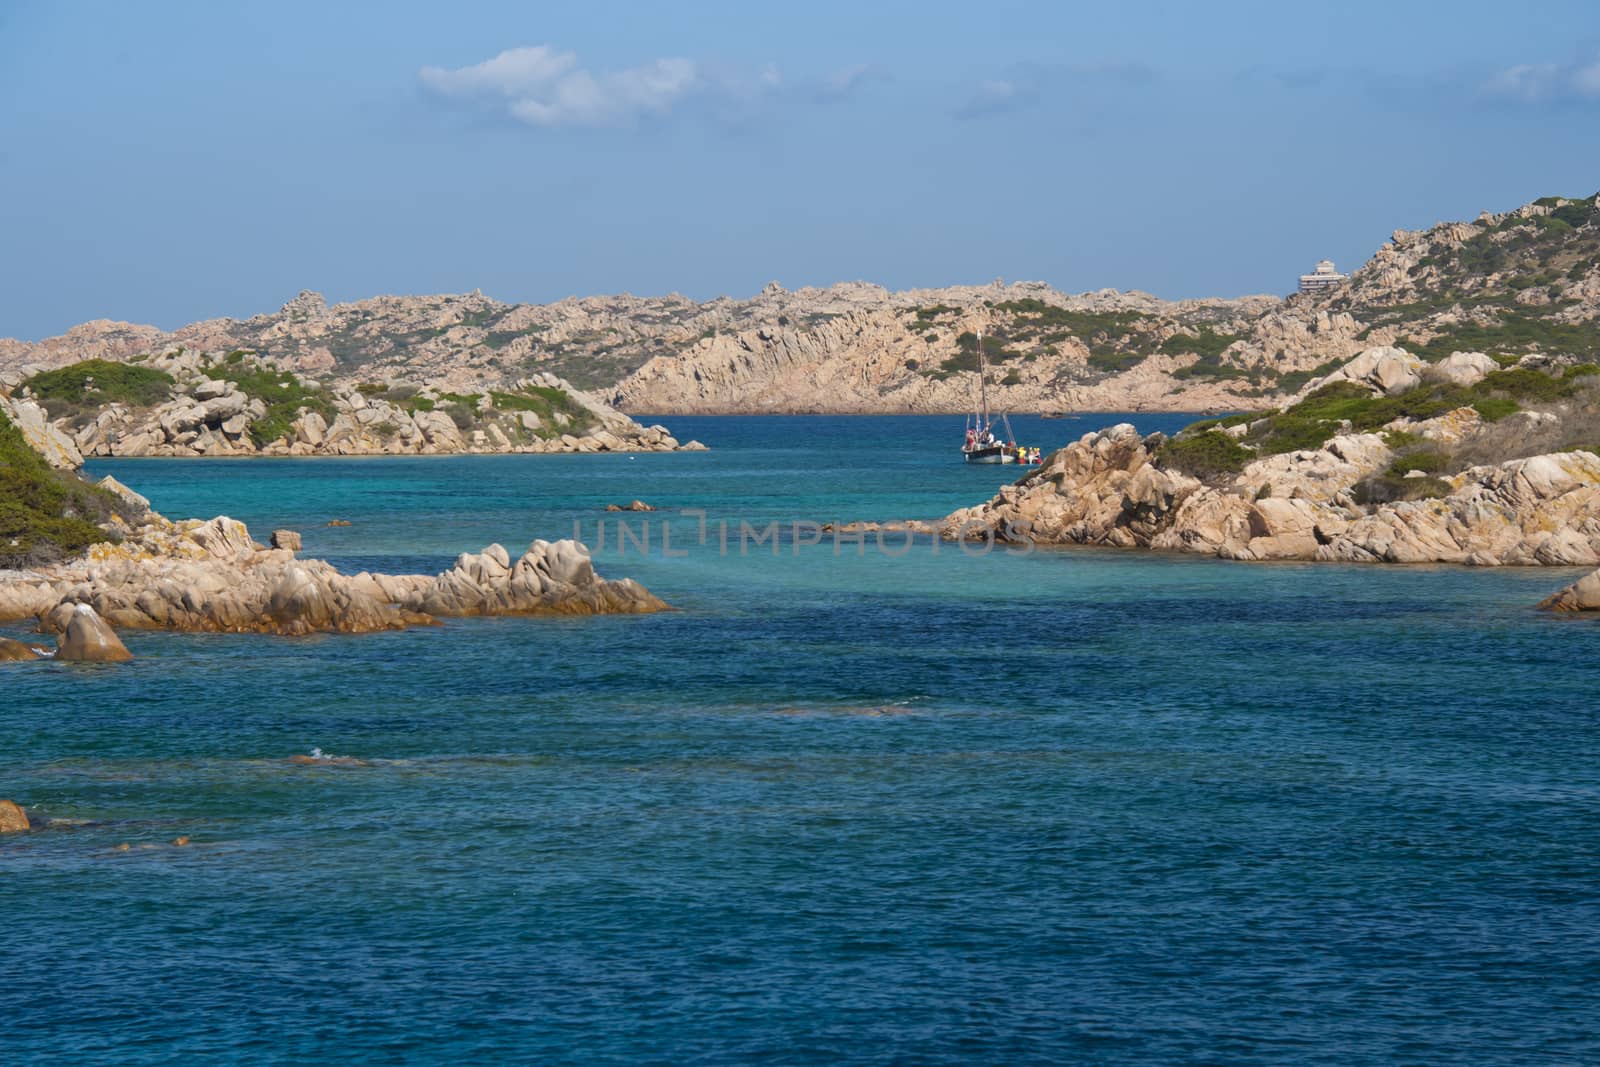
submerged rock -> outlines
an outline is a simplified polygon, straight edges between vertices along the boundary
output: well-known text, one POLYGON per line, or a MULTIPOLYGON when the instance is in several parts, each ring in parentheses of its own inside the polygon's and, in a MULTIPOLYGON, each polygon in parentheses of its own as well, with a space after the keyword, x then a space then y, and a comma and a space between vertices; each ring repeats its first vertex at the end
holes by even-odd
POLYGON ((41 658, 38 652, 31 646, 21 642, 5 638, 0 638, 0 662, 19 662, 36 660, 41 658))
POLYGON ((25 810, 17 803, 8 799, 0 799, 0 834, 20 832, 25 832, 31 830, 31 822, 25 810))

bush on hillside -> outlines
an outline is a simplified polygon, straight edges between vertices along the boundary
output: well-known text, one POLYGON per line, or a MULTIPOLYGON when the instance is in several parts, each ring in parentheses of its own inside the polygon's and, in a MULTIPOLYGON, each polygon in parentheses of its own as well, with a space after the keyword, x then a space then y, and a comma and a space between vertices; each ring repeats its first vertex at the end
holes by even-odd
POLYGON ((4 414, 0 412, 0 568, 39 566, 80 552, 89 545, 111 539, 97 524, 118 513, 127 516, 128 507, 120 498, 73 475, 52 469, 4 414))
POLYGON ((37 374, 22 383, 36 397, 52 418, 75 420, 97 412, 106 405, 119 403, 138 408, 154 406, 171 396, 174 379, 163 371, 132 364, 92 359, 37 374))
POLYGON ((1156 454, 1156 464, 1166 469, 1180 471, 1205 481, 1215 481, 1240 471, 1257 456, 1252 450, 1241 445, 1232 436, 1217 429, 1207 429, 1197 434, 1179 436, 1163 444, 1156 454))

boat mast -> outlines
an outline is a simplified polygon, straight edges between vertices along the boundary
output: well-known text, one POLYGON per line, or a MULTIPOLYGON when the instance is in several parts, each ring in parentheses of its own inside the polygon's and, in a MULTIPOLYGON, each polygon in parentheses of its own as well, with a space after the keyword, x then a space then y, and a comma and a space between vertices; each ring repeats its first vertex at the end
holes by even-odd
POLYGON ((982 333, 980 328, 976 333, 979 364, 980 386, 980 400, 981 424, 983 429, 987 429, 989 424, 989 416, 986 395, 986 367, 982 344, 982 333))

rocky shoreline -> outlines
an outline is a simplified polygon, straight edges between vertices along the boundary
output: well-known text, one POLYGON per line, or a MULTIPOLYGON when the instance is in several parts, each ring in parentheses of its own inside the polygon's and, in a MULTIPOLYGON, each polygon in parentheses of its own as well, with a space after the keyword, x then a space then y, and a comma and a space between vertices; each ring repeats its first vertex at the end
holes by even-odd
POLYGON ((1434 382, 1434 396, 1453 397, 1480 383, 1487 387, 1477 405, 1499 416, 1500 387, 1586 398, 1590 380, 1575 367, 1546 374, 1518 367, 1512 374, 1479 353, 1464 353, 1436 365, 1424 365, 1396 349, 1375 347, 1306 389, 1306 402, 1268 416, 1195 427, 1171 442, 1164 434, 1141 435, 1128 423, 1089 433, 983 504, 953 512, 939 524, 941 536, 1172 550, 1236 559, 1496 565, 1600 565, 1600 453, 1578 448, 1467 466, 1454 474, 1407 468, 1436 468, 1488 441, 1532 440, 1539 428, 1561 420, 1548 411, 1515 411, 1493 425, 1475 406, 1455 407, 1428 418, 1397 417, 1365 430, 1301 413, 1329 408, 1358 417, 1405 407, 1392 402, 1434 382), (1274 433, 1328 434, 1317 447, 1273 450, 1274 433), (1185 470, 1185 465, 1222 462, 1231 459, 1237 470, 1185 470))
POLYGON ((1129 423, 1090 433, 1054 455, 1038 470, 983 504, 952 513, 937 526, 941 536, 954 540, 980 538, 1040 544, 1071 544, 1181 551, 1244 561, 1284 560, 1489 565, 1600 565, 1600 457, 1590 451, 1542 455, 1474 468, 1445 480, 1453 487, 1446 497, 1364 507, 1351 500, 1350 489, 1394 458, 1380 435, 1342 435, 1318 450, 1252 465, 1232 484, 1212 487, 1179 471, 1160 468, 1154 459, 1167 438, 1158 434, 1143 436, 1129 423))
POLYGON ((38 631, 59 635, 61 659, 119 659, 114 629, 142 629, 297 636, 313 633, 359 634, 438 624, 443 618, 468 616, 642 614, 668 610, 668 606, 631 579, 605 580, 595 573, 586 548, 573 540, 536 541, 517 559, 499 544, 459 556, 450 570, 434 575, 343 574, 324 561, 297 559, 298 538, 286 531, 274 536, 274 548, 255 543, 243 523, 226 517, 173 522, 155 516, 118 542, 94 545, 83 557, 53 566, 6 574, 0 582, 0 621, 36 620, 38 631), (111 648, 110 652, 78 654, 73 649, 97 644, 111 648))
POLYGON ((128 366, 91 362, 68 366, 69 378, 34 367, 0 375, 0 408, 54 466, 73 470, 89 457, 162 457, 347 456, 701 451, 706 447, 697 441, 680 443, 664 425, 644 426, 564 380, 544 374, 518 379, 503 388, 465 395, 399 380, 326 388, 243 353, 218 354, 174 348, 128 366), (152 384, 160 399, 142 403, 104 397, 110 390, 95 374, 152 384), (35 389, 52 389, 50 396, 35 397, 35 389), (49 405, 70 413, 52 417, 49 405))

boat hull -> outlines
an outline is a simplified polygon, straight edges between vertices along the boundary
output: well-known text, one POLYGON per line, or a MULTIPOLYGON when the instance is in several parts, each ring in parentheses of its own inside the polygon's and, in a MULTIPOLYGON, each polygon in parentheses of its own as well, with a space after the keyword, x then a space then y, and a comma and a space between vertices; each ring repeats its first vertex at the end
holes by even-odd
POLYGON ((962 449, 966 463, 985 464, 999 464, 1015 462, 1016 456, 1002 444, 980 448, 962 449))

